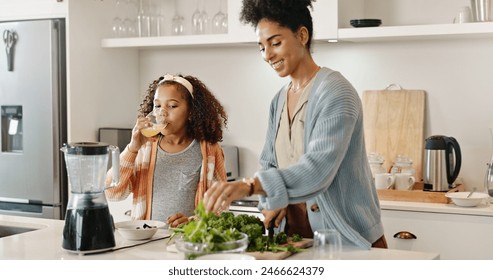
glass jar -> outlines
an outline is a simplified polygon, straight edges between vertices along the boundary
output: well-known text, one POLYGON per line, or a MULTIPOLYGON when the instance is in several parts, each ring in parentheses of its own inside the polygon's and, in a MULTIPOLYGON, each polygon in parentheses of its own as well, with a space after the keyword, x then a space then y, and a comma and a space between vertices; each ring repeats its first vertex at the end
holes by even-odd
POLYGON ((368 163, 369 161, 373 179, 375 176, 375 174, 386 173, 386 171, 384 167, 383 166, 384 160, 383 156, 377 153, 370 153, 368 156, 368 163))
POLYGON ((412 161, 408 156, 402 155, 397 155, 397 156, 391 169, 391 174, 402 173, 410 174, 415 177, 415 170, 412 165, 412 161))

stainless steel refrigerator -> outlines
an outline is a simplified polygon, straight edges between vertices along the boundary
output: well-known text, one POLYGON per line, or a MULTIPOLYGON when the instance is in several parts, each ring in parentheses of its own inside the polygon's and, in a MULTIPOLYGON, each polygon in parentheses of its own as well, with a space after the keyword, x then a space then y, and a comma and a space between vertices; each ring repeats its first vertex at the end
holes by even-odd
POLYGON ((0 214, 59 219, 64 219, 68 196, 67 177, 60 148, 62 144, 67 142, 66 99, 65 24, 64 19, 48 19, 10 22, 0 22, 0 34, 3 38, 0 42, 0 102, 1 118, 0 129, 1 133, 0 144, 0 214))

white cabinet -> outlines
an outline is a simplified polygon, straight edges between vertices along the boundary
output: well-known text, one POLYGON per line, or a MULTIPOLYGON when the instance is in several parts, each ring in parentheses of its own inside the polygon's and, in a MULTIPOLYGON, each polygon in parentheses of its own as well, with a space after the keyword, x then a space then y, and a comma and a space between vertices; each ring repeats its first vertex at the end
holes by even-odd
POLYGON ((387 210, 382 210, 382 219, 389 248, 394 249, 417 251, 435 252, 440 254, 440 259, 448 260, 453 259, 475 260, 482 259, 493 260, 493 217, 489 216, 423 212, 415 211, 387 210), (394 235, 404 231, 409 232, 415 235, 417 239, 404 239, 394 238, 394 235))
POLYGON ((464 6, 470 6, 470 0, 339 0, 338 17, 338 39, 341 41, 365 41, 388 40, 416 39, 439 38, 458 38, 493 37, 493 22, 454 24, 453 20, 460 8, 464 6), (350 19, 362 19, 365 18, 375 18, 383 20, 381 27, 373 27, 355 28, 350 26, 350 19))

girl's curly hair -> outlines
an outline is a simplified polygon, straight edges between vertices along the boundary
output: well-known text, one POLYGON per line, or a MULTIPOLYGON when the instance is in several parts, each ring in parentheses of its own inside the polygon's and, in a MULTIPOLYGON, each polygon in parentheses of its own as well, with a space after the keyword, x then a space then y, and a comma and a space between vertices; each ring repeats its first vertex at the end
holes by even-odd
POLYGON ((307 49, 311 49, 311 44, 313 33, 313 24, 311 15, 309 8, 313 8, 312 3, 316 0, 243 0, 243 6, 240 15, 240 22, 247 24, 251 24, 255 29, 261 19, 265 19, 278 23, 282 26, 290 29, 294 33, 296 33, 300 27, 304 26, 308 29, 309 35, 309 39, 307 45, 307 49))
MULTIPOLYGON (((179 83, 174 81, 166 81, 162 84, 167 84, 174 85, 175 87, 187 101, 190 109, 190 118, 187 127, 187 131, 189 136, 200 141, 204 140, 210 143, 214 144, 223 140, 223 128, 227 128, 227 115, 222 105, 209 90, 205 84, 195 77, 178 75, 191 83, 193 87, 193 98, 185 87, 179 83)), ((138 117, 144 117, 154 109, 153 99, 159 82, 165 78, 162 76, 150 83, 139 109, 138 117)))

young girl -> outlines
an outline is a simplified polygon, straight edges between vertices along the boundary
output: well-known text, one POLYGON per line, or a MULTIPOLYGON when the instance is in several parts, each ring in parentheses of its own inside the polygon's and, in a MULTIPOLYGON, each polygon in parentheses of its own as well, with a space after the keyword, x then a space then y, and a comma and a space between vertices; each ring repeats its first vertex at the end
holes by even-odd
MULTIPOLYGON (((186 223, 206 191, 214 181, 226 181, 223 151, 219 144, 222 139, 222 129, 227 125, 227 116, 223 107, 203 83, 194 76, 166 75, 150 84, 140 108, 138 118, 132 132, 131 141, 120 155, 121 168, 120 166, 121 178, 118 186, 106 189, 106 196, 113 201, 123 200, 132 192, 133 199, 132 219, 149 219, 166 221, 171 227, 186 223), (147 116, 151 112, 160 120, 164 120, 161 126, 161 133, 152 137, 145 137, 140 130, 152 126, 147 116)), ((111 172, 107 172, 107 187, 111 181, 111 172)))

